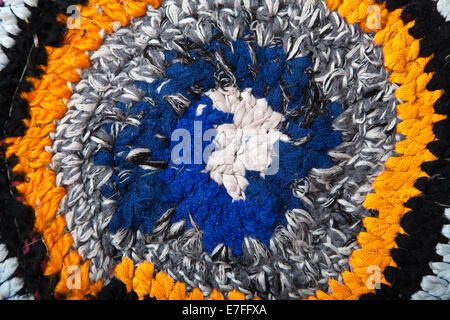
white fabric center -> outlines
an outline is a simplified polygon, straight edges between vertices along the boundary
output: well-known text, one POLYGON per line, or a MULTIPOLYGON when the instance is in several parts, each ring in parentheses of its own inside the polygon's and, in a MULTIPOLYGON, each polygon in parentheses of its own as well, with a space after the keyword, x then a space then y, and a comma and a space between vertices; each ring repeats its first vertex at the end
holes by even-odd
MULTIPOLYGON (((289 141, 289 137, 278 131, 284 116, 280 113, 273 111, 265 98, 258 99, 253 96, 250 88, 241 91, 235 87, 231 88, 210 90, 205 94, 213 101, 213 108, 228 113, 233 113, 233 123, 222 124, 217 126, 217 134, 212 142, 215 148, 207 162, 205 171, 210 173, 210 177, 220 185, 224 186, 233 200, 245 199, 245 191, 249 183, 245 176, 247 170, 260 171, 260 176, 264 178, 264 173, 270 165, 274 165, 273 161, 279 141, 289 141)), ((198 116, 202 114, 204 105, 199 105, 196 111, 198 116)))

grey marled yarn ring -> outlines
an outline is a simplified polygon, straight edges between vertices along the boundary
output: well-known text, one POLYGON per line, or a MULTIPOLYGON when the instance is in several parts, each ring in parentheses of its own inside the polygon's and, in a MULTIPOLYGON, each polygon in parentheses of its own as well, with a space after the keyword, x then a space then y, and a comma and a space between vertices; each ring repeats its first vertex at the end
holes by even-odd
POLYGON ((236 289, 250 298, 276 299, 303 298, 313 294, 318 289, 326 290, 330 278, 340 279, 342 271, 349 270, 349 256, 358 246, 355 238, 362 228, 362 218, 371 214, 362 205, 365 195, 373 190, 371 186, 376 176, 383 170, 386 159, 395 155, 394 144, 401 139, 394 130, 397 123, 395 90, 396 86, 391 84, 383 64, 382 48, 372 44, 372 37, 346 22, 319 0, 278 1, 278 7, 272 1, 186 1, 166 0, 158 10, 149 6, 146 16, 133 20, 129 27, 120 28, 110 35, 105 36, 103 45, 90 55, 92 67, 82 72, 82 80, 74 86, 67 113, 58 122, 54 135, 52 168, 56 173, 56 186, 64 186, 67 192, 58 209, 67 221, 67 228, 74 240, 73 246, 85 260, 90 259, 90 279, 108 281, 114 268, 124 255, 137 262, 148 261, 177 281, 185 282, 188 291, 197 286, 207 297, 213 288, 225 291, 236 289), (218 247, 211 256, 206 253, 202 244, 201 233, 194 229, 185 230, 183 223, 170 224, 171 209, 160 218, 151 235, 122 230, 113 235, 107 227, 117 207, 116 202, 103 196, 100 189, 110 178, 114 168, 94 164, 94 157, 101 148, 111 148, 116 137, 102 129, 103 124, 112 123, 113 128, 138 124, 141 119, 116 108, 116 103, 132 104, 145 98, 144 92, 135 85, 136 81, 152 82, 166 71, 163 51, 184 49, 178 44, 187 39, 198 44, 210 43, 213 28, 219 28, 225 39, 234 40, 242 36, 243 30, 250 29, 260 47, 281 43, 288 59, 308 56, 312 58, 313 79, 326 99, 340 103, 345 111, 333 122, 333 129, 342 133, 342 143, 329 152, 335 166, 328 169, 314 169, 293 188, 294 195, 301 198, 307 210, 297 209, 286 212, 287 226, 275 229, 268 248, 255 239, 246 238, 241 258, 232 256, 226 248, 218 247), (150 48, 152 60, 145 58, 150 48))

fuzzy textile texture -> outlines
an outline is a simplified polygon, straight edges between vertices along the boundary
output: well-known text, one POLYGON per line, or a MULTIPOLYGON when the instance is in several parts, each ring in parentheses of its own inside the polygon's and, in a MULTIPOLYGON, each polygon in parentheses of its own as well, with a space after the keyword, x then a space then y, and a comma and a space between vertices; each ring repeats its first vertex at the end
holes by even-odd
POLYGON ((0 0, 0 300, 60 299, 139 300, 307 299, 312 300, 450 300, 450 166, 449 161, 450 1, 444 0, 128 0, 0 0))

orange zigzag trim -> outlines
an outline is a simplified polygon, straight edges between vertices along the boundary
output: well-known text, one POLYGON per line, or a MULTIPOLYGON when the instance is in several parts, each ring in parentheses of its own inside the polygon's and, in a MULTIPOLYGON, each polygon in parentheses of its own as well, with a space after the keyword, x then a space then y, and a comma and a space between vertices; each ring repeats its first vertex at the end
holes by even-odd
MULTIPOLYGON (((7 158, 13 154, 18 155, 19 163, 15 166, 14 171, 24 173, 29 182, 18 185, 16 189, 24 195, 24 202, 32 207, 35 212, 35 229, 43 234, 43 238, 48 250, 48 259, 44 274, 49 275, 60 272, 60 280, 56 286, 55 293, 66 294, 69 299, 84 299, 87 294, 96 295, 102 286, 102 282, 90 283, 89 278, 89 260, 80 265, 82 259, 76 250, 69 252, 73 241, 71 235, 65 232, 66 221, 63 215, 57 215, 58 204, 65 194, 65 188, 55 186, 55 173, 47 167, 51 162, 52 154, 45 149, 53 143, 49 135, 56 130, 53 121, 62 117, 66 111, 66 104, 72 93, 70 84, 80 80, 80 76, 77 70, 90 67, 89 56, 84 52, 97 50, 102 43, 102 39, 99 33, 102 29, 110 33, 114 31, 113 22, 118 21, 122 26, 126 26, 133 17, 145 15, 147 3, 155 7, 159 6, 162 0, 129 0, 125 1, 117 0, 91 0, 88 6, 77 6, 80 10, 80 29, 69 29, 65 37, 64 45, 60 48, 46 47, 48 55, 48 66, 41 66, 45 74, 39 79, 26 79, 33 83, 35 89, 28 93, 23 93, 22 97, 27 100, 30 106, 30 113, 31 119, 23 121, 27 128, 25 136, 6 139, 6 143, 11 144, 7 151, 7 158), (73 266, 79 266, 80 285, 79 289, 68 289, 67 284, 73 270, 73 266)), ((68 17, 60 16, 60 21, 65 21, 68 17)))
POLYGON ((373 186, 376 192, 367 196, 363 205, 368 209, 377 209, 379 214, 377 218, 367 217, 362 220, 367 231, 357 235, 361 249, 355 250, 350 257, 350 262, 353 272, 346 271, 342 274, 344 285, 335 280, 329 280, 331 295, 320 291, 316 292, 316 296, 308 299, 357 299, 360 295, 375 291, 367 283, 371 283, 375 266, 381 272, 380 279, 382 283, 388 284, 382 273, 387 266, 395 266, 389 251, 396 246, 394 239, 398 233, 405 233, 399 225, 402 215, 409 211, 404 205, 409 198, 420 195, 420 191, 412 186, 419 177, 428 176, 419 167, 424 162, 434 160, 436 157, 426 149, 427 144, 435 139, 432 129, 434 123, 446 117, 434 113, 433 103, 442 95, 442 91, 428 91, 424 88, 433 75, 424 73, 424 67, 431 58, 418 57, 419 49, 419 40, 414 39, 407 31, 414 25, 414 21, 404 24, 400 17, 401 9, 388 13, 383 4, 377 4, 372 0, 327 0, 327 4, 333 11, 337 8, 339 13, 350 23, 359 23, 364 30, 370 31, 366 22, 377 17, 373 15, 379 12, 381 29, 376 32, 375 42, 383 45, 386 71, 391 72, 390 81, 401 86, 395 92, 396 97, 404 101, 397 106, 398 117, 404 120, 397 125, 397 131, 407 137, 396 144, 395 151, 402 156, 389 158, 385 164, 386 170, 375 179, 373 186))
MULTIPOLYGON (((153 278, 154 268, 152 264, 148 262, 140 263, 135 269, 133 261, 125 256, 121 263, 115 268, 114 275, 126 284, 127 291, 134 290, 141 301, 146 294, 159 300, 204 300, 205 298, 203 294, 198 288, 194 288, 191 292, 186 293, 186 284, 181 282, 176 282, 164 272, 159 272, 153 278)), ((245 300, 245 295, 237 290, 233 290, 227 293, 227 300, 245 300)), ((214 288, 209 296, 209 300, 225 300, 225 296, 214 288)), ((253 300, 260 300, 258 297, 253 300)))

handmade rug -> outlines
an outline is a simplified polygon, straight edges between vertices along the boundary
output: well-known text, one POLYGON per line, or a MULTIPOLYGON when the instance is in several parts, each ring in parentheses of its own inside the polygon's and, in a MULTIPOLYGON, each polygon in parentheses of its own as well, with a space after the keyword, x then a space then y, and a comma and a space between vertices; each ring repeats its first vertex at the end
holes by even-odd
POLYGON ((449 164, 450 0, 111 0, 0 0, 0 116, 1 122, 0 209, 0 299, 230 299, 450 299, 450 233, 449 164))

